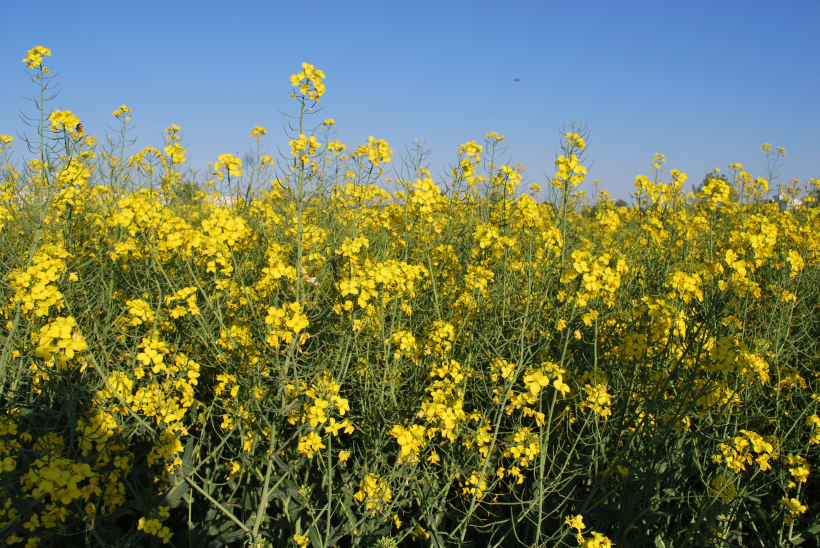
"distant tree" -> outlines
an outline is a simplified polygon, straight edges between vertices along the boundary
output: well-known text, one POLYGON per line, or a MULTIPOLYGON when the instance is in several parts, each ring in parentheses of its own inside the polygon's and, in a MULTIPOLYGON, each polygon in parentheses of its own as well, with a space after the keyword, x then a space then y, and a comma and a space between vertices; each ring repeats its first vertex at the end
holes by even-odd
POLYGON ((173 191, 175 200, 184 205, 200 205, 204 198, 204 197, 200 192, 199 186, 193 182, 186 182, 176 186, 173 191))
MULTIPOLYGON (((601 208, 602 204, 596 204, 590 207, 584 209, 582 213, 585 217, 592 218, 596 218, 598 213, 601 208)), ((607 206, 603 209, 608 209, 609 207, 616 208, 622 207, 629 208, 629 206, 626 201, 620 199, 614 202, 610 202, 612 206, 607 206)))

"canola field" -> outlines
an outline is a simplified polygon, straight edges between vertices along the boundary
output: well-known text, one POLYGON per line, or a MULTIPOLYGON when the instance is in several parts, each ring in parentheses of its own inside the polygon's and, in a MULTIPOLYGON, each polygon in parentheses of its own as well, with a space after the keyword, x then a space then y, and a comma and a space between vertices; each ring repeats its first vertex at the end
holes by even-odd
MULTIPOLYGON (((571 123, 562 132, 554 175, 529 187, 522 166, 508 164, 501 134, 459 145, 445 179, 434 179, 421 146, 399 156, 380 138, 349 147, 334 139, 336 122, 313 115, 325 91, 325 74, 307 63, 293 76, 287 149, 266 148, 264 127, 249 131, 254 152, 243 160, 227 153, 199 172, 189 168, 180 127, 168 127, 162 147, 132 148, 132 111, 124 105, 113 112, 114 133, 99 139, 85 133, 77 113, 50 108, 54 90, 48 48, 37 46, 24 58, 35 100, 26 136, 0 138, 0 546, 74 546, 437 547, 817 546, 820 529, 820 401, 820 222, 816 180, 781 184, 788 208, 764 200, 771 182, 734 163, 696 188, 657 154, 648 175, 636 177, 633 207, 620 207, 587 174, 585 127, 571 123)), ((775 167, 786 152, 763 145, 763 155, 775 167)))

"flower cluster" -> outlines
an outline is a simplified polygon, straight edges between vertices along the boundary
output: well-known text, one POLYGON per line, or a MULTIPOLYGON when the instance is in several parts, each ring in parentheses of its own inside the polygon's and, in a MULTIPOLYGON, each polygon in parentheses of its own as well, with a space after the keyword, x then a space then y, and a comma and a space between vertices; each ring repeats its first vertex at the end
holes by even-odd
POLYGON ((51 56, 51 50, 42 46, 36 46, 27 52, 27 56, 21 61, 26 63, 27 68, 37 68, 42 66, 42 60, 43 56, 51 56))
POLYGON ((358 491, 354 495, 355 499, 364 504, 366 510, 378 512, 392 500, 392 490, 387 486, 387 482, 379 474, 371 473, 361 480, 358 491))
POLYGON ((56 110, 49 115, 48 119, 50 123, 50 131, 53 132, 61 130, 68 134, 72 135, 78 133, 78 125, 80 122, 79 118, 69 110, 66 111, 56 110))
POLYGON ((124 116, 123 120, 126 122, 130 121, 129 115, 133 112, 133 109, 129 108, 124 104, 117 109, 112 112, 114 117, 119 117, 124 116))
POLYGON ((387 142, 382 139, 376 140, 373 136, 368 137, 367 144, 358 146, 353 154, 353 158, 366 157, 367 161, 376 166, 383 162, 388 164, 393 159, 390 157, 393 153, 387 142))
POLYGON ((228 171, 229 176, 234 177, 242 177, 242 167, 243 163, 241 159, 235 157, 231 154, 223 154, 218 157, 218 161, 214 165, 215 176, 221 180, 223 176, 222 170, 224 169, 228 171))
POLYGON ((306 137, 304 134, 300 134, 298 139, 289 140, 289 144, 291 147, 291 154, 299 160, 303 164, 307 164, 310 160, 310 156, 317 154, 317 148, 321 147, 321 143, 316 140, 315 136, 306 137))
POLYGON ((14 138, 10 136, 0 134, 0 153, 4 152, 6 149, 10 148, 14 138))
POLYGON ((584 182, 587 171, 586 167, 580 164, 577 156, 573 154, 568 157, 561 155, 555 162, 556 169, 554 183, 557 187, 561 188, 567 183, 571 184, 573 188, 584 182))
POLYGON ((311 100, 319 101, 326 90, 322 82, 325 77, 324 73, 308 63, 302 63, 302 71, 290 77, 291 85, 299 89, 299 93, 303 96, 307 96, 311 100))

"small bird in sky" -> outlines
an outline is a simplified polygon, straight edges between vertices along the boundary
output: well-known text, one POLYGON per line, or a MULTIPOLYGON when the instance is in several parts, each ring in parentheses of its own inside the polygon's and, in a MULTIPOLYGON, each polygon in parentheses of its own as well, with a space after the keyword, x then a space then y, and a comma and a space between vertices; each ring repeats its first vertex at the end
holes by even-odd
POLYGON ((516 82, 520 82, 520 79, 519 78, 515 78, 514 81, 516 82))

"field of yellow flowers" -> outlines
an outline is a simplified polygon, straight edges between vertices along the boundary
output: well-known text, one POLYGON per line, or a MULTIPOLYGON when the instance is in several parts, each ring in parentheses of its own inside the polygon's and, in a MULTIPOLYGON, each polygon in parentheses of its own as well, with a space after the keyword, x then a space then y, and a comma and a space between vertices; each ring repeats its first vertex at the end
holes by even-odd
POLYGON ((728 178, 711 178, 693 195, 685 191, 686 174, 663 169, 663 156, 655 156, 650 175, 636 178, 635 208, 616 207, 596 183, 584 192, 586 133, 579 124, 566 127, 544 204, 521 191, 523 167, 505 165, 501 135, 459 145, 448 180, 434 182, 420 146, 399 159, 382 139, 349 148, 334 139, 335 122, 313 116, 325 89, 325 74, 307 63, 291 79, 294 106, 288 147, 280 158, 267 155, 261 126, 249 132, 256 149, 248 161, 226 153, 200 174, 188 169, 179 126, 168 127, 164 146, 126 155, 132 111, 124 105, 112 113, 121 131, 100 141, 85 133, 75 113, 48 108, 53 92, 47 49, 37 46, 23 59, 36 89, 30 137, 0 137, 0 546, 62 546, 448 547, 817 546, 820 529, 820 417, 820 215, 811 198, 818 181, 792 182, 781 190, 807 205, 789 211, 764 201, 769 183, 731 164, 728 178), (14 159, 26 147, 30 160, 14 159))

